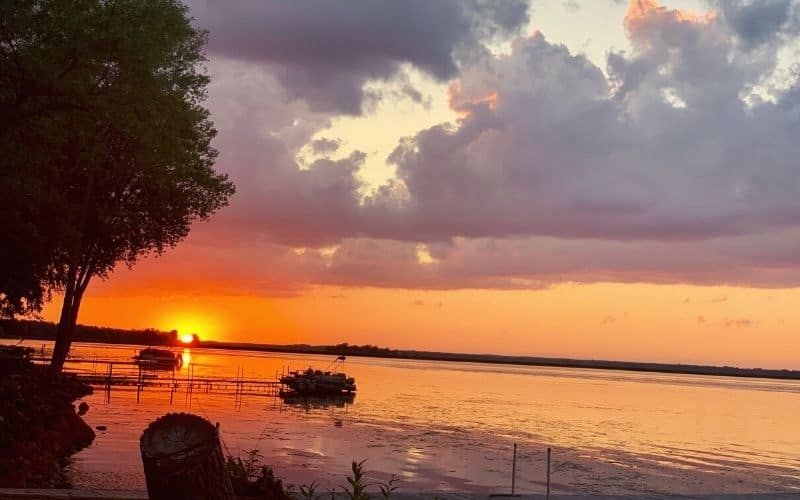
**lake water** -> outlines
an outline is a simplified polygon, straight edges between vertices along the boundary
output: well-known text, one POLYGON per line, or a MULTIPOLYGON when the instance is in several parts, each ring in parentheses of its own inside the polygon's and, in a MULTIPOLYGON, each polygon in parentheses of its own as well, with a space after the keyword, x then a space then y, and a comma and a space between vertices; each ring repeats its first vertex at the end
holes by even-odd
MULTIPOLYGON (((91 426, 104 425, 93 445, 75 456, 70 471, 75 486, 144 489, 138 444, 139 435, 149 422, 166 412, 192 412, 219 423, 224 444, 232 454, 257 447, 278 476, 296 484, 318 481, 326 487, 340 485, 351 461, 365 459, 370 478, 383 479, 397 473, 403 490, 439 490, 502 493, 510 490, 512 445, 518 443, 517 491, 537 494, 544 489, 546 448, 553 449, 553 484, 556 492, 593 493, 695 493, 800 492, 800 382, 578 369, 350 357, 345 364, 346 372, 357 379, 358 393, 351 405, 287 405, 274 396, 204 393, 146 389, 137 397, 136 391, 113 389, 109 399, 102 389, 85 399, 91 407, 85 419, 91 426)), ((286 368, 326 367, 331 357, 191 348, 184 351, 183 372, 201 376, 273 377, 286 368)), ((77 356, 130 358, 139 347, 77 344, 72 349, 77 356)))

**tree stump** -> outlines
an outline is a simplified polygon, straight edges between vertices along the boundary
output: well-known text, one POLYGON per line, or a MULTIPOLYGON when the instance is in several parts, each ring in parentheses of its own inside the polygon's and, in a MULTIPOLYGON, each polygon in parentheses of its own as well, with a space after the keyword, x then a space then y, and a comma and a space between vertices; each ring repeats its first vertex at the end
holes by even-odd
POLYGON ((202 417, 184 413, 171 413, 158 418, 149 425, 140 438, 140 446, 148 493, 150 500, 185 499, 229 500, 235 499, 230 480, 225 469, 225 460, 222 452, 217 428, 202 417))

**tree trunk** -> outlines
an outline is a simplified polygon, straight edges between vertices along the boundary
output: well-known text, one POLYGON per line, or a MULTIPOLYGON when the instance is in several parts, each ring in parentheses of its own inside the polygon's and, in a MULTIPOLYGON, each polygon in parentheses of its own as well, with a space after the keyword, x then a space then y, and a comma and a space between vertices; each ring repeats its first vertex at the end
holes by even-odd
POLYGON ((140 446, 149 499, 154 500, 178 500, 187 499, 232 500, 234 496, 232 485, 225 469, 225 462, 221 447, 217 429, 211 423, 199 416, 183 413, 165 414, 150 424, 140 437, 140 446))
POLYGON ((56 338, 52 357, 50 367, 54 372, 61 372, 69 352, 77 321, 78 313, 81 301, 81 293, 78 291, 72 291, 69 286, 66 294, 65 294, 60 317, 57 327, 56 338))
MULTIPOLYGON (((53 372, 60 373, 68 355, 76 324, 82 298, 93 272, 92 267, 86 262, 81 266, 82 256, 86 257, 86 249, 83 234, 86 226, 87 214, 92 195, 94 182, 93 170, 90 168, 81 208, 78 226, 80 230, 78 237, 74 240, 70 254, 65 285, 65 292, 50 368, 53 372)), ((74 160, 77 162, 77 152, 74 160)))

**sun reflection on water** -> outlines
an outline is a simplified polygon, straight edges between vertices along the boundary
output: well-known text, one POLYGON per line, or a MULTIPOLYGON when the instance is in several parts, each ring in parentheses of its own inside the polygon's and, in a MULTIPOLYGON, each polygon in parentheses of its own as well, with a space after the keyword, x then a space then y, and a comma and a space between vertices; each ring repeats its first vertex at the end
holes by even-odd
POLYGON ((188 367, 192 360, 191 351, 189 348, 184 348, 181 354, 182 362, 182 366, 184 367, 188 367))

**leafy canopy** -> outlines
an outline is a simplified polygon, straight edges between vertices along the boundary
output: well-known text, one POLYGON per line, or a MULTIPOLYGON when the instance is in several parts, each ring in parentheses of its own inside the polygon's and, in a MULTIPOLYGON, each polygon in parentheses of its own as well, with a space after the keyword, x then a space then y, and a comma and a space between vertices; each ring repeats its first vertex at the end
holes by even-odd
POLYGON ((0 3, 0 201, 0 231, 16 237, 0 251, 0 303, 7 313, 39 308, 48 291, 74 288, 79 298, 92 276, 106 277, 119 261, 132 266, 139 256, 172 247, 185 237, 194 221, 204 219, 225 204, 235 189, 225 176, 212 170, 217 153, 210 144, 216 132, 203 105, 209 78, 203 69, 206 33, 193 27, 186 7, 178 0, 21 0, 0 3))

